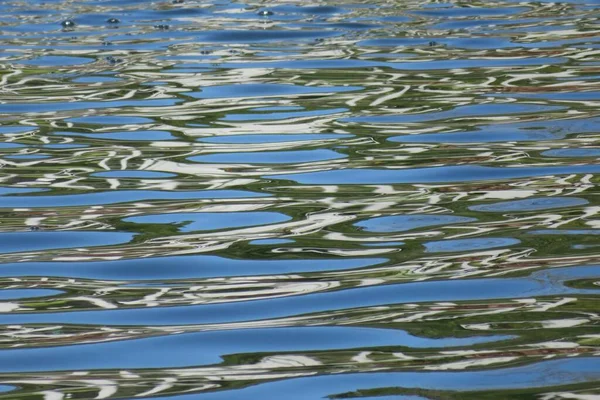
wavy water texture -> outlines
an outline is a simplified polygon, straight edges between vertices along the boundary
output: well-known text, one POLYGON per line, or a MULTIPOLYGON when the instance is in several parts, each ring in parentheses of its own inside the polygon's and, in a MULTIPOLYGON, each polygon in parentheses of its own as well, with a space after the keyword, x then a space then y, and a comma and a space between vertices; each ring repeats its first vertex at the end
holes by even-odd
POLYGON ((11 0, 0 3, 0 399, 302 399, 339 398, 592 400, 600 398, 600 291, 600 202, 597 197, 600 168, 600 2, 596 0, 488 1, 455 0, 272 2, 257 1, 11 0))

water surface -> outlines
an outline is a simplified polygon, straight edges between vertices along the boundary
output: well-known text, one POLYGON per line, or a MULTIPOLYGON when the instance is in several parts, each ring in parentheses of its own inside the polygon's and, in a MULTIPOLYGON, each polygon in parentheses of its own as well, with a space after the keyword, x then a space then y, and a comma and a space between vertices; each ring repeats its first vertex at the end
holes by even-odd
POLYGON ((340 398, 589 400, 600 396, 599 332, 600 210, 596 187, 600 170, 600 3, 595 0, 535 1, 322 1, 317 3, 210 0, 109 0, 65 1, 17 0, 0 3, 0 399, 309 399, 340 398), (76 25, 62 28, 68 18, 76 25))

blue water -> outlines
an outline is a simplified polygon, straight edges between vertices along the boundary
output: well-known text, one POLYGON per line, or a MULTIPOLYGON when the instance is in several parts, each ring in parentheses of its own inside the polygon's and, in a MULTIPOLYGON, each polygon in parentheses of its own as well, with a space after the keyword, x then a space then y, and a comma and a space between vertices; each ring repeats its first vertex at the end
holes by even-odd
POLYGON ((598 320, 600 261, 600 211, 597 189, 600 161, 599 125, 600 4, 597 0, 468 2, 464 1, 276 2, 172 0, 0 1, 0 399, 312 399, 337 398, 434 400, 524 399, 539 400, 597 398, 600 379, 598 320))

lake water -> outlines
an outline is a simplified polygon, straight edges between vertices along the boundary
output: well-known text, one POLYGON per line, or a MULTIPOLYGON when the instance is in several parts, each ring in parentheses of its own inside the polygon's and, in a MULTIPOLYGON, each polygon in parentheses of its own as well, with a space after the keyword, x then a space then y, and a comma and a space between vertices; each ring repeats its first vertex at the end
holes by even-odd
POLYGON ((429 400, 532 399, 600 399, 600 198, 600 0, 528 1, 356 0, 286 1, 1 0, 0 6, 0 399, 309 399, 339 398, 429 400))

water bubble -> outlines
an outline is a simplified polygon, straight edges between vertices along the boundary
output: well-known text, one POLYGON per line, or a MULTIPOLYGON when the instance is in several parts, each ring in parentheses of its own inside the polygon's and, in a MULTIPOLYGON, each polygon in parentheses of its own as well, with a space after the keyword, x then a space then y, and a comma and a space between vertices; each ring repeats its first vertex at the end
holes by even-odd
POLYGON ((260 16, 272 16, 274 13, 272 11, 268 10, 263 10, 256 13, 260 16))
POLYGON ((106 55, 105 60, 112 65, 119 63, 121 63, 123 60, 119 58, 115 58, 112 56, 107 56, 106 55))
POLYGON ((155 25, 154 28, 162 30, 168 30, 170 28, 169 25, 163 24, 158 24, 160 25, 155 25))
POLYGON ((111 24, 115 24, 120 23, 120 20, 116 18, 108 18, 106 22, 111 24))
POLYGON ((75 22, 72 20, 69 19, 62 21, 61 24, 64 28, 72 28, 76 26, 75 22))

